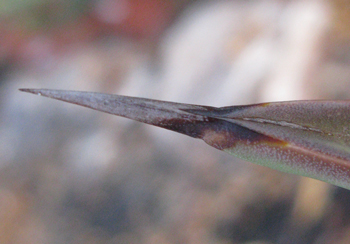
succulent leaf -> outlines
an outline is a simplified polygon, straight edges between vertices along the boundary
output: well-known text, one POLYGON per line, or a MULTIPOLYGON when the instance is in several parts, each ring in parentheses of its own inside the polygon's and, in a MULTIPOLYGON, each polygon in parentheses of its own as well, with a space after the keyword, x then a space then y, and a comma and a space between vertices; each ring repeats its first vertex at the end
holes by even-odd
POLYGON ((140 98, 90 92, 54 90, 44 89, 19 89, 22 91, 37 94, 94 109, 100 111, 124 117, 184 134, 196 138, 203 139, 207 144, 243 159, 281 171, 315 178, 350 190, 350 101, 300 101, 269 103, 240 106, 234 106, 218 108, 213 107, 169 102, 140 98))

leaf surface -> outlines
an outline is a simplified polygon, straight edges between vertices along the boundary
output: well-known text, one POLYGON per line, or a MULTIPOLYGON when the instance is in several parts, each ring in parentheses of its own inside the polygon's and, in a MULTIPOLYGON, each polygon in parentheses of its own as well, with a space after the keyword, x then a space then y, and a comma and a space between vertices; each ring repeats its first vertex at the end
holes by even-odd
POLYGON ((20 90, 68 102, 153 125, 178 132, 196 138, 202 139, 208 144, 220 150, 225 151, 243 159, 278 170, 318 179, 350 190, 350 101, 301 101, 269 103, 240 106, 234 106, 218 108, 213 107, 169 102, 140 98, 90 92, 70 91, 39 89, 20 89, 20 90))

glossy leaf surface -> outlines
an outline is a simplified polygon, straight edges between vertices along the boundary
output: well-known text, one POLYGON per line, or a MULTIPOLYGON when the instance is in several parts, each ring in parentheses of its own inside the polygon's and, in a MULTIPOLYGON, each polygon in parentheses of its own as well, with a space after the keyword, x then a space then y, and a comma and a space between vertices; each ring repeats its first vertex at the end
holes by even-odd
POLYGON ((292 173, 317 179, 350 189, 350 101, 304 101, 269 103, 241 106, 234 106, 218 108, 212 107, 169 102, 140 98, 106 94, 89 92, 37 89, 20 89, 23 91, 45 96, 131 119, 171 130, 196 138, 203 139, 207 144, 246 160, 285 172, 292 173))

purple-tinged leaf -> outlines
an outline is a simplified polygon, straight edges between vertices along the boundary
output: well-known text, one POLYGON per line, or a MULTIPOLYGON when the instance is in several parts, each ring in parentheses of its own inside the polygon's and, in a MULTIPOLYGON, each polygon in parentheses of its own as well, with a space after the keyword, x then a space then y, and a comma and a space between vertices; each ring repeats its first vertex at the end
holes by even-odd
POLYGON ((20 89, 20 90, 68 102, 153 125, 178 132, 196 138, 203 139, 207 144, 246 160, 278 170, 318 179, 350 190, 350 101, 301 101, 270 103, 242 106, 235 106, 218 108, 206 106, 184 104, 139 98, 89 92, 52 90, 42 89, 20 89))

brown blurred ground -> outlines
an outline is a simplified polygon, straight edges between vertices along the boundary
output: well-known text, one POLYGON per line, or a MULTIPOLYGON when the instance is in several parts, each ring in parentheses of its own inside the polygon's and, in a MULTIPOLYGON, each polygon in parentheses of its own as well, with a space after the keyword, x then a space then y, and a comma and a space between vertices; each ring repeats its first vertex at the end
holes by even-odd
POLYGON ((350 192, 318 181, 281 173, 240 160, 209 147, 200 141, 159 129, 59 102, 18 92, 18 87, 86 90, 123 94, 182 102, 219 106, 281 100, 308 99, 350 99, 350 4, 346 1, 315 1, 309 0, 287 1, 196 1, 124 0, 72 1, 35 0, 20 4, 15 1, 6 1, 0 8, 0 117, 0 243, 284 243, 350 243, 350 192))

